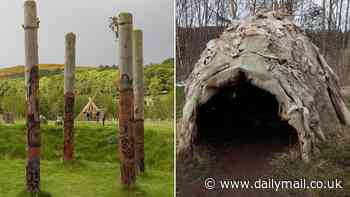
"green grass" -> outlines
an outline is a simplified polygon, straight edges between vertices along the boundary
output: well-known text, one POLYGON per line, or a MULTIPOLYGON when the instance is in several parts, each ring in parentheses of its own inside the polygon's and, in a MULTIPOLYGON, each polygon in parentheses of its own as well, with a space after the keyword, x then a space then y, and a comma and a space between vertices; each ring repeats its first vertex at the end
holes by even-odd
MULTIPOLYGON (((49 196, 90 197, 101 196, 105 197, 112 196, 150 196, 155 197, 172 196, 174 183, 173 182, 173 127, 170 121, 152 122, 147 121, 145 125, 145 141, 146 173, 137 178, 137 187, 129 191, 120 185, 119 165, 117 152, 118 144, 118 134, 116 126, 113 122, 109 122, 105 127, 96 123, 80 122, 76 124, 75 135, 75 145, 76 161, 69 163, 62 162, 62 146, 63 140, 62 127, 58 127, 53 124, 46 125, 42 125, 41 132, 42 145, 41 178, 41 189, 46 192, 39 196, 49 196)), ((22 197, 31 196, 25 192, 25 127, 23 123, 18 123, 14 125, 0 125, 0 167, 1 171, 0 182, 0 196, 9 197, 17 196, 22 197)))
POLYGON ((310 192, 312 196, 323 197, 328 197, 331 192, 332 197, 347 197, 350 193, 350 139, 337 140, 333 139, 320 145, 320 154, 309 163, 301 162, 299 160, 291 159, 288 155, 284 154, 278 156, 273 160, 272 164, 274 168, 274 172, 273 173, 274 177, 285 180, 297 180, 304 176, 308 181, 315 180, 332 180, 339 179, 343 181, 342 183, 343 189, 315 189, 307 191, 296 191, 292 190, 286 191, 297 197, 306 195, 304 192, 310 192))
MULTIPOLYGON (((334 189, 330 190, 324 189, 320 190, 298 191, 288 190, 289 193, 296 197, 301 197, 306 196, 306 192, 311 193, 311 196, 324 197, 332 196, 333 197, 345 197, 349 196, 350 192, 350 129, 346 127, 343 136, 337 136, 330 137, 326 142, 318 144, 320 151, 310 163, 300 162, 300 160, 293 159, 286 154, 279 155, 271 162, 274 168, 273 175, 278 178, 292 180, 300 179, 300 177, 304 177, 310 180, 330 180, 339 179, 343 180, 343 189, 334 189)), ((350 97, 345 98, 347 106, 350 108, 350 97)))
POLYGON ((348 97, 345 99, 347 107, 350 109, 350 97, 348 97))

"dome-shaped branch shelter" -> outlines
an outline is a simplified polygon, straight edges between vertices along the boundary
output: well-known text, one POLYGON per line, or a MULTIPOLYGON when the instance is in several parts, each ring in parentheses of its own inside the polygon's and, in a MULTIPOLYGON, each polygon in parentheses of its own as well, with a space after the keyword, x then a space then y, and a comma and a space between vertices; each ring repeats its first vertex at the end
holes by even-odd
POLYGON ((257 124, 261 121, 265 122, 269 121, 280 126, 277 132, 284 132, 288 126, 294 129, 297 134, 300 156, 304 161, 309 161, 318 143, 326 140, 336 132, 340 131, 343 125, 350 125, 350 115, 341 95, 337 77, 315 45, 309 41, 304 32, 284 16, 282 12, 261 12, 241 22, 228 27, 220 37, 209 42, 186 82, 185 92, 186 96, 186 101, 183 111, 183 120, 178 140, 178 153, 191 152, 200 136, 211 134, 216 136, 220 132, 209 128, 214 124, 220 124, 226 120, 226 127, 220 127, 228 132, 238 132, 246 124, 257 124))

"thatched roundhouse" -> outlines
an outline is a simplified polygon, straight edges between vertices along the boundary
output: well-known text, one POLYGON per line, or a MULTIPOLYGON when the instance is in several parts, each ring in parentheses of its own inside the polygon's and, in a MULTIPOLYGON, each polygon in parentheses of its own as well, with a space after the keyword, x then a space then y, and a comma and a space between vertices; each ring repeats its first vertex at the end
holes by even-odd
POLYGON ((89 100, 87 104, 86 104, 82 110, 78 115, 76 118, 76 120, 83 121, 98 121, 102 120, 103 116, 105 116, 104 111, 104 110, 99 108, 94 102, 92 98, 89 98, 89 100))

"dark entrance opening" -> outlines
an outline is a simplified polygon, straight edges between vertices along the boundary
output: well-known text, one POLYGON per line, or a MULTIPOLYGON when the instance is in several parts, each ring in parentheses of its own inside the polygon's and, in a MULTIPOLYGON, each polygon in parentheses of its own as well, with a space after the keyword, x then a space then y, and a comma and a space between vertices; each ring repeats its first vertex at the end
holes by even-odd
MULTIPOLYGON (((198 133, 195 143, 201 147, 204 145, 209 146, 214 157, 215 168, 221 168, 223 175, 231 176, 252 177, 258 176, 269 168, 268 163, 274 153, 284 152, 297 146, 298 139, 296 130, 279 116, 279 105, 274 95, 266 91, 252 85, 243 78, 240 83, 234 86, 222 89, 206 103, 200 106, 197 111, 197 117, 196 121, 198 133)), ((220 172, 215 173, 220 175, 220 172)))
POLYGON ((294 128, 289 125, 287 121, 282 120, 279 115, 279 106, 275 96, 264 90, 258 88, 244 81, 238 85, 223 89, 205 104, 200 106, 197 114, 198 142, 200 143, 204 142, 218 145, 237 141, 259 142, 262 138, 266 140, 270 139, 273 141, 277 140, 278 142, 293 146, 297 141, 297 134, 294 128))
POLYGON ((196 126, 197 132, 194 144, 194 154, 191 161, 177 161, 178 188, 180 188, 180 196, 203 196, 242 197, 246 196, 253 197, 265 197, 276 196, 276 193, 267 191, 263 193, 258 190, 217 190, 209 192, 203 188, 203 184, 206 177, 211 177, 217 180, 249 180, 254 181, 274 176, 274 166, 271 161, 277 153, 298 153, 298 139, 296 130, 279 116, 279 104, 274 96, 268 92, 252 85, 243 76, 239 83, 233 86, 220 89, 208 102, 199 106, 196 111, 196 126))

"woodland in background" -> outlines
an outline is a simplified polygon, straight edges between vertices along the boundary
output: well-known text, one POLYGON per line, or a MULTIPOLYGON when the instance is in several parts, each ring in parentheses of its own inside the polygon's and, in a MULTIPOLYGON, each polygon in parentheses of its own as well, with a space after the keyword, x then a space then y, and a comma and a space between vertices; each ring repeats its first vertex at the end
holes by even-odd
MULTIPOLYGON (((97 106, 105 110, 108 119, 117 119, 118 101, 117 79, 118 71, 116 67, 83 68, 78 67, 76 72, 75 91, 75 116, 77 116, 88 102, 89 97, 92 97, 97 106)), ((145 89, 146 93, 145 102, 145 118, 161 120, 173 118, 173 104, 174 100, 173 87, 173 75, 174 64, 173 59, 168 59, 160 64, 153 64, 145 67, 145 89)), ((50 120, 54 120, 59 116, 63 116, 64 107, 63 84, 64 77, 63 74, 63 65, 54 65, 55 69, 51 70, 45 69, 41 69, 46 66, 40 65, 40 85, 39 89, 40 93, 39 101, 40 103, 40 113, 50 120)), ((16 119, 24 119, 25 113, 25 93, 23 67, 10 68, 0 69, 0 74, 9 76, 0 78, 0 113, 9 112, 13 114, 16 119)))
POLYGON ((349 14, 350 4, 350 0, 177 0, 176 7, 176 47, 177 69, 176 76, 177 81, 182 81, 186 79, 198 59, 200 54, 204 49, 208 41, 219 36, 228 25, 240 19, 264 10, 277 10, 281 9, 290 16, 290 19, 303 29, 312 41, 319 47, 329 63, 338 75, 342 85, 350 85, 350 45, 349 41, 350 27, 350 18, 349 14))

